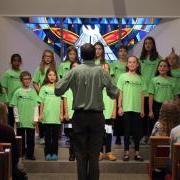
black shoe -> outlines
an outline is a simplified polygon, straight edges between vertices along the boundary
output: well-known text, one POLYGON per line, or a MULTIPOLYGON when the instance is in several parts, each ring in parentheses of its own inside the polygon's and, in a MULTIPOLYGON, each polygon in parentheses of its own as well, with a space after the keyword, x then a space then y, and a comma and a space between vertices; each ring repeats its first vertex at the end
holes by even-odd
POLYGON ((75 161, 75 155, 74 154, 70 154, 69 159, 69 161, 75 161))

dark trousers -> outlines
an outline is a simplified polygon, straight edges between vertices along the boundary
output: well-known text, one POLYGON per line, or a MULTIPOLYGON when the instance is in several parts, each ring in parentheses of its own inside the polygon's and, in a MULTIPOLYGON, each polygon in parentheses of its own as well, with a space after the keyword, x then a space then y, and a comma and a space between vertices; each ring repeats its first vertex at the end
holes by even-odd
POLYGON ((54 154, 58 155, 58 140, 59 140, 60 126, 62 125, 58 124, 43 124, 44 128, 45 140, 45 145, 44 149, 45 157, 48 153, 49 154, 53 155, 54 154))
POLYGON ((40 122, 38 123, 39 137, 40 138, 44 138, 44 124, 40 122))
POLYGON ((34 155, 35 138, 35 129, 33 128, 17 128, 17 134, 18 136, 22 136, 22 153, 23 157, 25 155, 29 158, 33 157, 34 155))
POLYGON ((124 150, 127 151, 129 150, 129 137, 132 136, 133 136, 133 138, 136 152, 137 151, 139 151, 139 146, 140 140, 142 136, 142 120, 139 113, 133 112, 125 112, 123 116, 123 120, 124 134, 124 150))
POLYGON ((77 160, 78 180, 99 180, 99 161, 98 159, 102 144, 104 132, 104 125, 105 121, 104 116, 102 112, 92 111, 85 111, 81 110, 79 111, 75 111, 72 121, 73 129, 73 140, 76 158, 77 160))
POLYGON ((13 107, 8 106, 8 123, 10 126, 14 128, 15 119, 14 116, 13 107))
POLYGON ((153 108, 154 118, 152 119, 150 119, 149 128, 150 126, 150 135, 151 133, 153 128, 155 124, 158 120, 159 119, 159 115, 162 104, 163 103, 161 103, 154 101, 153 102, 153 108))
MULTIPOLYGON (((107 134, 105 130, 103 140, 103 145, 101 149, 102 154, 103 152, 103 146, 105 146, 105 153, 107 153, 111 152, 111 148, 112 138, 112 134, 108 133, 107 134)), ((106 118, 105 124, 107 125, 111 125, 112 127, 112 122, 113 120, 112 119, 108 119, 108 121, 106 118)))
POLYGON ((144 100, 144 115, 142 123, 143 121, 143 134, 144 136, 148 136, 148 138, 151 134, 151 129, 150 128, 151 124, 150 126, 151 122, 151 119, 149 117, 149 97, 145 97, 144 100))
POLYGON ((68 120, 70 121, 65 121, 64 126, 64 131, 65 135, 69 138, 69 146, 70 144, 69 149, 69 154, 75 155, 73 154, 75 154, 74 150, 73 137, 73 129, 66 126, 69 124, 72 124, 72 120, 68 120))

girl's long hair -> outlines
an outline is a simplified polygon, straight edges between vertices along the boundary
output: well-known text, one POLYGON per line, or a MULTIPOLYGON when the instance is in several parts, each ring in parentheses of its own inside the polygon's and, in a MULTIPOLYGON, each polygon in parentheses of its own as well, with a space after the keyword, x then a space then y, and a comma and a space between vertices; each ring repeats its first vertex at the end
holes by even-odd
POLYGON ((152 41, 153 45, 153 46, 150 53, 150 60, 152 61, 156 60, 159 56, 159 55, 156 48, 156 44, 154 38, 150 36, 149 36, 147 37, 146 37, 144 41, 143 46, 141 53, 140 58, 141 61, 145 59, 146 59, 148 54, 147 55, 147 50, 145 48, 145 44, 146 40, 148 40, 152 41))
POLYGON ((67 53, 65 61, 68 61, 70 59, 69 56, 69 52, 74 51, 76 53, 75 62, 77 62, 79 65, 80 63, 78 56, 78 52, 77 49, 73 46, 69 46, 67 49, 67 53))
POLYGON ((57 71, 53 68, 48 68, 47 72, 46 73, 45 78, 42 85, 45 85, 50 83, 49 78, 48 80, 48 75, 50 71, 53 71, 54 72, 56 76, 56 79, 55 84, 58 80, 58 76, 57 71))
POLYGON ((159 118, 159 122, 161 123, 162 127, 160 130, 159 134, 165 136, 163 135, 168 136, 169 136, 171 131, 171 129, 180 124, 180 111, 179 104, 175 101, 166 101, 168 102, 164 102, 161 108, 159 118))
POLYGON ((52 68, 56 69, 55 58, 54 60, 54 55, 53 51, 46 49, 47 50, 43 50, 45 51, 43 52, 41 61, 40 66, 40 71, 43 75, 45 72, 45 66, 44 57, 46 53, 50 53, 52 57, 52 60, 50 64, 50 68, 52 68))
MULTIPOLYGON (((103 52, 102 53, 100 61, 101 64, 105 63, 105 52, 104 45, 100 42, 96 42, 94 45, 94 47, 98 45, 101 46, 103 52)), ((98 58, 96 56, 95 54, 95 58, 98 58)))

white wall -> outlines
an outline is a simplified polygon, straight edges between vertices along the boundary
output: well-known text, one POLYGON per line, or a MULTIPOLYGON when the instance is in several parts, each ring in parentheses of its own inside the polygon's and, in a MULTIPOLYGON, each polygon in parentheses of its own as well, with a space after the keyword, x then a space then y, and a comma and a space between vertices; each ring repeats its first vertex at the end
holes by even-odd
MULTIPOLYGON (((34 33, 29 30, 25 28, 25 26, 19 19, 15 18, 0 17, 0 69, 0 74, 10 67, 9 64, 11 55, 14 53, 18 53, 22 56, 23 62, 23 67, 21 67, 25 70, 29 70, 32 74, 33 73, 35 69, 39 64, 41 59, 42 53, 45 49, 49 49, 48 45, 38 39, 34 33)), ((58 59, 57 55, 56 57, 56 61, 58 59)))
POLYGON ((180 9, 179 11, 180 4, 180 0, 89 0, 32 0, 1 0, 0 9, 0 15, 7 16, 48 16, 77 16, 92 17, 113 16, 122 17, 126 16, 137 17, 143 16, 144 17, 172 17, 177 16, 175 17, 180 17, 180 9))
MULTIPOLYGON (((156 42, 157 49, 161 57, 162 56, 164 58, 171 52, 171 48, 174 47, 177 54, 180 54, 180 18, 176 18, 178 19, 164 19, 154 30, 150 32, 148 36, 153 36, 156 42)), ((139 57, 142 49, 143 43, 143 41, 140 42, 142 43, 137 44, 137 46, 133 48, 133 50, 129 53, 139 57)))

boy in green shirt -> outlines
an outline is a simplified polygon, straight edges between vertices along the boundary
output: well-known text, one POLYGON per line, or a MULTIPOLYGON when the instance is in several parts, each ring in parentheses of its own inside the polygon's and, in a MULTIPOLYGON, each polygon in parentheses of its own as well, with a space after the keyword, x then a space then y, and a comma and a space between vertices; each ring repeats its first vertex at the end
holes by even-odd
MULTIPOLYGON (((126 67, 128 55, 128 47, 124 45, 121 45, 118 50, 118 55, 119 59, 111 64, 110 73, 115 83, 116 85, 118 80, 121 74, 126 72, 126 67)), ((118 115, 114 121, 114 136, 116 136, 116 139, 115 144, 119 144, 120 146, 121 142, 122 128, 122 118, 119 116, 118 115)))
MULTIPOLYGON (((13 54, 11 57, 11 69, 8 70, 4 73, 2 81, 2 87, 5 88, 8 98, 8 102, 11 102, 14 92, 21 86, 20 78, 19 77, 21 72, 20 67, 22 63, 22 59, 20 55, 18 54, 13 54)), ((14 118, 13 109, 9 104, 8 106, 8 124, 14 128, 14 124, 15 122, 14 118)))
POLYGON ((14 108, 14 114, 17 127, 17 135, 22 137, 23 142, 22 143, 22 152, 26 157, 26 159, 33 160, 35 160, 34 154, 35 138, 35 128, 34 128, 38 119, 38 97, 36 92, 34 89, 30 88, 31 80, 31 75, 28 71, 23 71, 20 75, 20 79, 22 83, 22 87, 16 90, 10 103, 14 108))

